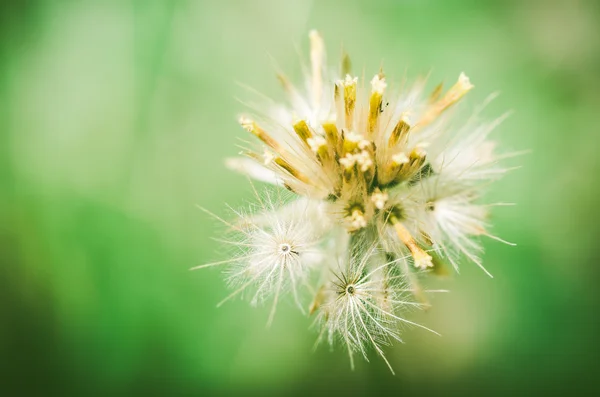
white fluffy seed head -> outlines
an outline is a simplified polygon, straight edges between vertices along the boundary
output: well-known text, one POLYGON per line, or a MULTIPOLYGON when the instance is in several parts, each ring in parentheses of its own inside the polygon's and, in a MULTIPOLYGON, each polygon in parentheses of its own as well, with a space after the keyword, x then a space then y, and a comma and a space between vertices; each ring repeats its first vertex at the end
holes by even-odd
POLYGON ((271 296, 274 300, 271 319, 279 297, 288 291, 300 308, 317 315, 322 333, 329 341, 340 340, 347 346, 351 361, 355 352, 365 356, 369 345, 386 361, 380 346, 398 338, 397 323, 414 324, 400 315, 405 309, 429 304, 426 291, 419 283, 420 274, 439 271, 443 261, 449 261, 457 270, 460 259, 466 257, 481 267, 481 247, 477 241, 480 236, 496 237, 488 233, 487 207, 477 203, 484 185, 504 174, 507 169, 499 165, 500 156, 488 136, 501 120, 481 124, 478 113, 463 123, 452 110, 473 87, 467 76, 461 72, 456 83, 444 92, 440 84, 430 95, 424 94, 425 81, 421 80, 398 91, 393 91, 382 71, 373 75, 369 84, 351 73, 349 60, 344 56, 341 73, 332 73, 326 66, 324 41, 316 31, 310 31, 310 61, 304 90, 297 88, 282 74, 278 76, 288 97, 288 103, 268 106, 261 117, 240 119, 241 126, 256 138, 257 146, 244 149, 245 159, 227 161, 230 167, 255 179, 287 189, 297 199, 284 205, 269 197, 261 200, 260 211, 250 216, 243 215, 231 226, 237 236, 230 242, 236 254, 222 263, 229 264, 229 278, 234 290, 231 296, 248 292, 252 302, 259 303, 271 296))
POLYGON ((399 323, 412 325, 430 330, 404 318, 403 314, 413 308, 422 306, 411 299, 410 288, 406 282, 406 277, 396 266, 401 258, 392 259, 381 252, 372 248, 367 250, 369 255, 358 253, 347 258, 345 264, 339 266, 332 279, 326 286, 329 291, 322 303, 322 308, 318 317, 322 331, 322 335, 326 335, 330 344, 335 344, 338 340, 347 350, 353 366, 355 353, 367 358, 368 349, 374 349, 393 371, 381 347, 395 340, 402 341, 397 327, 399 323))

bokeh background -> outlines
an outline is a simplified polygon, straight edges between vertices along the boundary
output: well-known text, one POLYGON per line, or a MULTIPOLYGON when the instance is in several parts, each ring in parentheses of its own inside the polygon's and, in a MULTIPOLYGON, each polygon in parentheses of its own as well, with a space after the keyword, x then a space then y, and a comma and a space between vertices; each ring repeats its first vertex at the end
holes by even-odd
POLYGON ((447 1, 418 0, 322 1, 87 1, 29 0, 0 3, 0 395, 9 396, 323 395, 522 394, 584 394, 598 387, 600 218, 599 211, 600 8, 597 2, 569 0, 447 1), (474 266, 465 265, 461 274, 440 282, 453 293, 435 300, 433 309, 415 318, 442 333, 442 338, 414 329, 404 333, 406 343, 386 350, 398 374, 393 377, 376 355, 351 371, 344 350, 311 349, 317 334, 309 329, 310 321, 284 302, 271 329, 265 329, 268 308, 254 309, 241 300, 214 308, 227 291, 218 270, 188 272, 189 267, 223 257, 210 237, 219 232, 218 224, 196 208, 197 203, 225 216, 225 204, 242 205, 251 195, 246 179, 225 169, 222 158, 236 154, 237 138, 244 134, 235 121, 247 93, 236 82, 247 83, 276 98, 283 98, 273 74, 272 58, 295 79, 300 78, 298 51, 307 51, 306 32, 315 27, 324 34, 333 63, 344 45, 357 67, 370 75, 383 63, 390 79, 432 72, 431 82, 452 82, 463 69, 477 86, 462 106, 475 106, 496 89, 502 93, 485 111, 490 118, 512 109, 514 113, 494 134, 506 150, 532 150, 513 162, 521 167, 491 188, 489 200, 518 203, 494 210, 495 232, 519 246, 486 241, 485 265, 496 276, 492 280, 474 266))

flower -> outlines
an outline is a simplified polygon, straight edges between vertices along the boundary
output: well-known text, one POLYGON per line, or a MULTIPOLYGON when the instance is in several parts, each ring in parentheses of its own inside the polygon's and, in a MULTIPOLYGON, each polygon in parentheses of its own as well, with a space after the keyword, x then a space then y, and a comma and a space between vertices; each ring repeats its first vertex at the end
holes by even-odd
MULTIPOLYGON (((228 280, 234 291, 217 305, 219 306, 239 294, 248 293, 251 288, 251 303, 255 305, 273 295, 274 301, 268 323, 272 322, 280 294, 284 290, 291 290, 298 307, 303 311, 303 306, 300 302, 298 288, 307 283, 310 267, 319 251, 314 250, 319 241, 319 234, 315 225, 305 222, 303 216, 283 215, 279 212, 275 212, 273 199, 268 195, 260 201, 261 205, 260 211, 252 216, 238 212, 238 221, 235 225, 222 220, 230 229, 231 237, 219 241, 232 247, 234 251, 230 259, 197 266, 193 270, 225 264, 229 265, 228 280)), ((302 200, 293 204, 299 214, 308 215, 301 210, 302 200)))
MULTIPOLYGON (((351 257, 344 269, 333 273, 333 278, 325 285, 317 297, 324 300, 317 319, 321 326, 320 340, 325 333, 331 346, 337 338, 346 345, 352 368, 354 365, 354 354, 359 352, 368 360, 366 347, 372 346, 388 366, 392 374, 394 372, 381 347, 388 344, 393 340, 402 342, 396 326, 398 322, 419 327, 438 335, 435 331, 401 317, 399 313, 406 309, 423 306, 422 304, 412 301, 409 292, 413 291, 404 283, 405 275, 390 266, 399 260, 390 261, 372 248, 367 256, 359 254, 351 257)), ((311 310, 315 310, 318 303, 313 303, 311 310)), ((442 291, 426 291, 430 292, 444 292, 442 291)))
POLYGON ((223 221, 239 235, 227 243, 237 248, 231 259, 202 266, 230 264, 229 279, 236 289, 226 300, 255 286, 251 301, 257 303, 272 295, 274 299, 270 322, 281 293, 289 291, 302 310, 300 289, 310 294, 309 314, 315 313, 323 334, 332 345, 337 338, 346 345, 352 363, 356 352, 366 357, 366 346, 372 346, 391 368, 380 346, 401 338, 395 325, 402 323, 417 325, 402 317, 403 309, 428 306, 427 292, 418 280, 447 261, 457 270, 461 259, 466 258, 485 270, 480 257, 482 248, 477 238, 486 236, 502 241, 490 233, 487 219, 489 205, 478 204, 484 186, 495 180, 508 170, 498 162, 507 155, 497 155, 495 144, 487 139, 490 133, 502 120, 503 116, 491 123, 480 123, 478 113, 462 124, 451 109, 474 87, 463 72, 445 94, 440 84, 430 95, 424 95, 424 79, 402 90, 389 85, 382 70, 365 83, 351 73, 348 57, 344 56, 339 74, 326 69, 324 44, 320 35, 313 30, 310 34, 310 65, 305 91, 298 89, 282 74, 277 75, 289 99, 288 105, 271 105, 260 115, 239 117, 240 126, 257 138, 257 144, 242 151, 243 157, 228 159, 227 166, 254 179, 287 189, 295 199, 285 204, 269 195, 261 201, 260 211, 251 215, 241 215, 233 224, 223 221))

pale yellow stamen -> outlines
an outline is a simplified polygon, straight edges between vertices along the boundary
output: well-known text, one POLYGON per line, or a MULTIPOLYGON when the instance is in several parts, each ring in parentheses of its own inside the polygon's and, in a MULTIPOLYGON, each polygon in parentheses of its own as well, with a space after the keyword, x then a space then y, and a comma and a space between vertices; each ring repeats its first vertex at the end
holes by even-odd
POLYGON ((351 214, 351 215, 347 217, 348 224, 351 231, 357 230, 363 228, 367 226, 367 221, 365 217, 363 212, 359 209, 354 209, 351 214))
POLYGON ((364 137, 360 134, 350 131, 345 134, 345 140, 349 142, 356 143, 357 143, 364 139, 364 137))
POLYGON ((373 162, 371 156, 367 151, 363 150, 363 151, 359 153, 354 156, 356 162, 362 172, 365 172, 373 166, 373 162))
POLYGON ((378 178, 381 184, 385 184, 390 182, 397 178, 397 177, 402 170, 409 167, 410 159, 404 152, 399 152, 399 153, 392 155, 390 161, 386 166, 381 168, 378 178))
POLYGON ((365 139, 361 139, 363 140, 358 141, 358 145, 357 145, 360 150, 364 150, 370 147, 371 145, 371 141, 365 139))
POLYGON ((336 147, 337 145, 339 134, 337 127, 334 121, 330 121, 322 124, 323 130, 325 131, 325 135, 328 142, 332 147, 336 147))
POLYGON ((344 89, 344 97, 345 119, 345 127, 352 130, 353 124, 354 113, 356 101, 356 89, 358 78, 347 75, 341 83, 344 89))
POLYGON ((403 114, 398 122, 395 127, 390 136, 388 144, 390 148, 391 147, 395 146, 398 142, 403 141, 407 138, 410 128, 410 121, 407 115, 403 114))
POLYGON ((428 146, 426 145, 428 144, 425 143, 415 146, 410 155, 411 158, 425 158, 427 155, 426 149, 425 151, 424 147, 428 146))
POLYGON ((284 151, 277 141, 276 141, 265 131, 253 120, 243 116, 239 118, 240 125, 247 131, 252 133, 267 145, 276 151, 280 154, 284 154, 284 151))
POLYGON ((322 85, 323 81, 322 74, 322 69, 324 57, 324 44, 322 38, 317 31, 314 30, 309 33, 310 45, 310 52, 312 79, 312 85, 313 105, 315 109, 319 107, 322 96, 322 85))
POLYGON ((314 153, 318 153, 322 148, 326 148, 327 144, 327 143, 326 139, 320 136, 316 135, 312 137, 307 139, 307 143, 310 147, 311 149, 314 153))
POLYGON ((469 91, 474 87, 467 76, 463 73, 461 73, 458 80, 448 91, 443 97, 431 105, 419 122, 420 127, 430 124, 434 120, 445 110, 458 101, 469 91))
POLYGON ((381 107, 382 103, 383 93, 387 85, 382 75, 376 74, 371 81, 372 89, 369 104, 368 129, 368 133, 370 134, 374 131, 377 126, 378 119, 381 112, 381 107))
POLYGON ((404 153, 402 152, 391 156, 392 162, 393 165, 398 166, 409 163, 409 159, 407 155, 404 153))
POLYGON ((390 220, 401 242, 405 244, 410 251, 413 257, 414 261, 414 266, 420 269, 424 269, 428 268, 433 267, 432 257, 429 255, 419 246, 410 233, 402 223, 396 218, 392 216, 390 220))
POLYGON ((347 74, 344 79, 343 82, 344 86, 355 86, 358 80, 358 77, 353 77, 349 74, 347 74))
POLYGON ((385 207, 385 205, 389 198, 388 194, 386 192, 382 192, 378 189, 376 189, 374 193, 373 193, 371 197, 371 201, 374 203, 375 207, 381 210, 385 207))
POLYGON ((371 79, 372 93, 374 93, 383 94, 387 86, 387 84, 384 77, 382 73, 379 73, 374 76, 372 80, 371 79))
POLYGON ((339 159, 339 163, 347 170, 350 170, 356 163, 356 156, 348 152, 345 156, 339 159))
POLYGON ((355 133, 351 131, 344 133, 344 144, 343 146, 346 153, 355 151, 357 148, 361 150, 368 148, 371 144, 371 142, 367 140, 360 134, 355 133))
POLYGON ((312 137, 312 133, 308 125, 305 120, 300 120, 293 125, 293 128, 296 133, 301 139, 303 142, 307 143, 307 140, 312 137))
POLYGON ((268 165, 272 162, 275 157, 270 151, 266 150, 265 150, 263 155, 264 161, 264 165, 268 165))
POLYGON ((284 159, 280 157, 274 157, 273 159, 274 163, 286 171, 292 176, 300 181, 304 182, 305 183, 310 184, 310 181, 308 177, 307 177, 296 169, 291 165, 284 159))

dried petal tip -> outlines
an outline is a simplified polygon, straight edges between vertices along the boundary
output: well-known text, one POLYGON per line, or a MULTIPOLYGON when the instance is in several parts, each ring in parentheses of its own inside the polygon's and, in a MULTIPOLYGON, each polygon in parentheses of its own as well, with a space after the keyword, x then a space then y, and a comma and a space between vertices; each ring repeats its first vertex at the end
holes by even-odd
POLYGON ((314 153, 318 153, 322 149, 326 149, 327 145, 327 143, 326 139, 320 136, 314 136, 312 137, 307 139, 307 143, 310 147, 311 149, 314 153))
POLYGON ((400 141, 404 141, 408 136, 409 131, 411 127, 411 123, 409 118, 407 114, 403 113, 400 118, 398 122, 392 132, 389 139, 389 147, 392 147, 398 144, 400 141))
POLYGON ((394 165, 400 165, 409 163, 410 159, 408 157, 405 153, 401 152, 401 153, 396 154, 391 157, 392 161, 394 165))
POLYGON ((240 116, 238 120, 239 124, 247 131, 251 133, 261 140, 264 143, 279 153, 283 153, 284 151, 277 141, 275 140, 253 120, 245 116, 240 116))
POLYGON ((322 38, 316 30, 311 30, 309 34, 310 45, 311 49, 310 54, 311 64, 312 86, 313 106, 318 107, 320 105, 323 89, 323 78, 322 73, 325 49, 324 51, 324 43, 322 38))
POLYGON ((474 85, 469 81, 471 80, 467 77, 463 71, 459 76, 458 83, 461 88, 466 91, 470 90, 470 89, 474 88, 474 85))
POLYGON ((383 94, 387 85, 386 81, 385 83, 385 78, 380 75, 381 74, 376 74, 371 81, 372 91, 375 92, 379 94, 383 94))
POLYGON ((254 121, 251 119, 245 116, 241 116, 238 118, 238 122, 242 127, 243 128, 249 132, 252 132, 254 128, 254 121))
POLYGON ((400 241, 405 244, 411 253, 414 261, 414 265, 416 268, 423 269, 433 267, 432 257, 423 250, 418 244, 410 233, 402 223, 394 216, 389 219, 395 230, 400 241))
POLYGON ((377 127, 380 114, 383 110, 382 109, 382 103, 383 93, 387 85, 385 82, 385 79, 382 74, 376 74, 371 81, 372 91, 369 103, 368 130, 370 136, 377 127))
POLYGON ((459 76, 458 80, 450 89, 446 94, 439 104, 443 110, 444 109, 458 101, 463 96, 474 87, 469 78, 462 71, 459 76))
POLYGON ((346 87, 348 87, 356 85, 358 81, 358 77, 353 77, 349 74, 347 74, 344 79, 344 80, 339 81, 346 87))
POLYGON ((434 266, 431 256, 421 249, 420 249, 415 252, 412 252, 414 262, 414 266, 419 269, 422 269, 433 268, 434 266))
POLYGON ((461 72, 457 81, 441 99, 432 104, 428 111, 424 115, 420 121, 419 125, 424 126, 430 123, 434 120, 444 111, 457 102, 469 91, 474 87, 467 76, 461 72))

